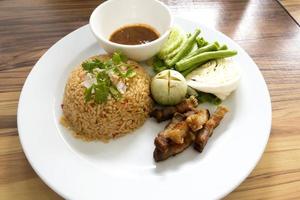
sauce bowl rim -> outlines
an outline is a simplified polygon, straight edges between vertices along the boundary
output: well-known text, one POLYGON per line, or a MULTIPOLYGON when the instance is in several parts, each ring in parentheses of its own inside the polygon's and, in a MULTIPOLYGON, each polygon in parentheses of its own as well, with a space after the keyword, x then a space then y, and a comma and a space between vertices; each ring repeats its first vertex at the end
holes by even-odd
MULTIPOLYGON (((97 6, 93 11, 90 17, 89 22, 90 28, 92 31, 95 37, 104 42, 116 47, 125 48, 130 48, 147 47, 159 42, 169 35, 171 28, 173 25, 173 17, 171 13, 169 8, 163 3, 158 0, 152 0, 161 5, 167 12, 170 18, 169 26, 167 30, 156 39, 152 41, 146 43, 134 45, 129 45, 116 43, 111 41, 110 40, 105 38, 101 35, 99 34, 95 31, 95 27, 93 26, 93 22, 95 19, 96 12, 104 6, 107 5, 113 1, 115 0, 109 0, 97 6)), ((136 24, 143 24, 148 25, 152 27, 156 30, 156 27, 153 26, 148 24, 142 23, 133 23, 131 24, 124 24, 124 26, 128 26, 136 24)))

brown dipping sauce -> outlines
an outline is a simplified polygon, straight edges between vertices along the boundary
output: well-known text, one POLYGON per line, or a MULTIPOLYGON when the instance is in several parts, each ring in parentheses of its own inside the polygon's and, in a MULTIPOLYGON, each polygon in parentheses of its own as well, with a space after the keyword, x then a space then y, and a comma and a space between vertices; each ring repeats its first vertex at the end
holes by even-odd
POLYGON ((109 40, 115 43, 129 45, 137 45, 146 43, 150 42, 159 38, 159 34, 151 27, 147 25, 141 25, 131 25, 123 27, 117 30, 111 35, 109 40))

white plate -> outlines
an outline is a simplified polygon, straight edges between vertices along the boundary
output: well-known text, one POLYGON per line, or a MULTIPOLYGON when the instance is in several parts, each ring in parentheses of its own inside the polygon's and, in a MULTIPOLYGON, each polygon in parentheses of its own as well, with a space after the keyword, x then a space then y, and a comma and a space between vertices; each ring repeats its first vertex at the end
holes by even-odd
POLYGON ((238 55, 234 58, 239 62, 243 72, 241 81, 238 89, 229 99, 224 102, 231 110, 214 133, 202 154, 197 153, 191 148, 180 154, 163 162, 157 163, 153 161, 152 153, 154 148, 153 140, 159 131, 163 129, 163 124, 158 125, 153 119, 149 119, 143 126, 132 134, 106 144, 99 142, 86 143, 76 139, 59 123, 61 112, 60 105, 62 101, 64 87, 68 76, 72 69, 82 61, 92 55, 103 53, 102 49, 97 45, 96 41, 87 25, 71 33, 59 41, 44 54, 33 68, 24 85, 19 102, 18 113, 18 129, 22 145, 27 158, 34 169, 44 182, 64 198, 73 199, 158 199, 169 199, 178 200, 201 197, 201 199, 218 199, 228 194, 246 178, 255 166, 262 154, 268 139, 271 125, 271 106, 269 94, 264 80, 257 66, 244 50, 224 34, 200 24, 179 18, 174 21, 185 30, 191 32, 197 27, 201 28, 203 36, 210 41, 216 40, 238 51, 238 55))

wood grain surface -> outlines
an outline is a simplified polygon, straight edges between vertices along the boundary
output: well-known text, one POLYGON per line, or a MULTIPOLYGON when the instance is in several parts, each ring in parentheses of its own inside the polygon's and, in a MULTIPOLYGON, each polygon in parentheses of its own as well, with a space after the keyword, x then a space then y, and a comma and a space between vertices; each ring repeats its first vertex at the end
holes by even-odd
MULTIPOLYGON (((300 28, 277 1, 267 0, 254 0, 248 1, 226 0, 222 1, 210 0, 164 0, 169 5, 173 13, 197 20, 221 31, 231 37, 247 51, 258 65, 266 81, 271 94, 273 115, 272 120, 272 129, 268 145, 260 161, 252 173, 242 184, 226 197, 226 199, 300 199, 300 52, 300 28)), ((18 99, 24 82, 32 67, 48 48, 61 38, 70 32, 88 23, 89 16, 94 9, 101 1, 80 0, 0 0, 0 7, 0 199, 62 199, 58 195, 45 185, 32 169, 25 157, 19 142, 16 119, 18 99)), ((256 109, 260 109, 258 104, 256 109)))
POLYGON ((299 26, 300 22, 300 1, 298 0, 279 0, 279 1, 283 6, 290 14, 295 20, 298 24, 299 26))

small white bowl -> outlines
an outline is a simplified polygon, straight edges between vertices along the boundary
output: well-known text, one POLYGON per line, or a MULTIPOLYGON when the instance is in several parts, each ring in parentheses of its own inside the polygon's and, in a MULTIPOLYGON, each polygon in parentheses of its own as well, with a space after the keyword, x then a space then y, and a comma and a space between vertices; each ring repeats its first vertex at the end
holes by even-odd
POLYGON ((148 59, 153 56, 159 51, 163 44, 167 40, 172 24, 172 16, 167 6, 157 0, 110 0, 104 3, 103 3, 96 8, 91 15, 89 23, 92 31, 101 47, 107 52, 111 53, 117 50, 121 50, 126 55, 130 58, 138 61, 142 61, 148 59), (109 38, 113 32, 124 26, 134 24, 144 24, 149 25, 155 29, 160 34, 159 38, 148 43, 137 45, 129 45, 119 44, 109 41, 109 38))

